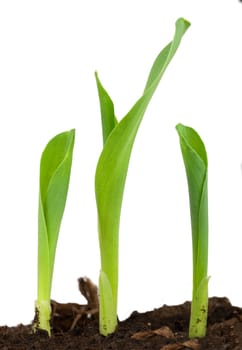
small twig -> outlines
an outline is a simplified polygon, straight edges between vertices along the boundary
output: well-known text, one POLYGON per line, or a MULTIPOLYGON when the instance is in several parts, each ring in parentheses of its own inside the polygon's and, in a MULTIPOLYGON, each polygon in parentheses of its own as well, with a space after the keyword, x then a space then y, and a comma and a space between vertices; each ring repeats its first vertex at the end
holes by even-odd
POLYGON ((99 309, 98 292, 98 288, 90 279, 86 277, 78 278, 78 285, 80 293, 84 296, 87 301, 87 304, 67 303, 59 303, 53 300, 51 301, 52 309, 52 321, 55 317, 60 318, 73 317, 73 321, 69 330, 73 330, 76 326, 79 320, 84 316, 89 318, 93 315, 98 313, 99 309))

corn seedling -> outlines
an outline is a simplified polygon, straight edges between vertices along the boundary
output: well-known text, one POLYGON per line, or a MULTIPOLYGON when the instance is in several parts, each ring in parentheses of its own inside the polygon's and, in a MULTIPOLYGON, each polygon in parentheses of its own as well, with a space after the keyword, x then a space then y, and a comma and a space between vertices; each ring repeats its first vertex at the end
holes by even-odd
POLYGON ((179 135, 181 150, 186 171, 189 192, 192 235, 193 259, 193 289, 189 333, 189 338, 200 337, 204 337, 206 333, 208 306, 208 279, 207 275, 208 255, 208 204, 207 181, 207 156, 204 144, 197 132, 191 128, 180 124, 176 126, 179 135))
POLYGON ((159 83, 162 76, 177 50, 183 36, 190 24, 182 18, 177 20, 174 38, 158 55, 151 69, 143 94, 123 119, 118 123, 114 113, 114 106, 110 97, 102 85, 96 73, 96 79, 99 96, 102 121, 103 139, 103 149, 96 168, 95 187, 98 217, 99 238, 101 261, 101 269, 99 281, 100 305, 100 334, 107 335, 114 332, 117 325, 118 274, 118 259, 119 229, 120 217, 123 195, 130 157, 135 138, 144 114, 149 103, 159 83))
POLYGON ((72 161, 72 156, 74 144, 75 130, 71 130, 60 134, 51 139, 42 153, 40 164, 40 179, 38 225, 38 294, 36 304, 36 312, 37 318, 35 328, 46 330, 50 336, 50 320, 51 310, 50 299, 55 255, 58 237, 62 218, 64 211, 67 195, 69 183, 72 161))

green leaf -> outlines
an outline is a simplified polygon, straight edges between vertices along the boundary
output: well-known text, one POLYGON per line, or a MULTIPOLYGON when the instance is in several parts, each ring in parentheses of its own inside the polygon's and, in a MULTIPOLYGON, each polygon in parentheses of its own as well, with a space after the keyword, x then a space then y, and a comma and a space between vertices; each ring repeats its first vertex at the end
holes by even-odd
MULTIPOLYGON (((120 216, 124 189, 128 168, 130 156, 137 132, 147 107, 158 85, 163 74, 177 50, 183 35, 191 24, 182 18, 176 22, 176 29, 173 41, 162 50, 156 59, 150 72, 143 94, 128 113, 119 123, 115 125, 113 106, 111 99, 107 97, 106 91, 100 87, 100 82, 97 81, 99 93, 102 118, 102 122, 104 133, 104 146, 97 165, 95 180, 95 187, 99 226, 99 237, 101 257, 101 280, 103 275, 107 279, 112 291, 112 297, 108 302, 108 298, 101 296, 100 301, 110 303, 108 305, 100 306, 100 310, 106 310, 106 316, 100 315, 100 332, 104 335, 114 332, 117 322, 117 301, 118 279, 118 239, 120 216), (115 327, 109 328, 110 324, 114 325, 113 319, 116 319, 115 327)), ((107 283, 101 281, 101 284, 106 285, 107 283)), ((102 288, 102 292, 105 293, 105 288, 102 288)))
POLYGON ((206 150, 203 142, 195 130, 179 123, 176 127, 180 138, 180 144, 186 171, 189 192, 190 204, 190 209, 192 232, 193 258, 193 295, 189 334, 190 338, 197 337, 203 337, 206 333, 206 329, 208 305, 208 279, 207 275, 208 257, 208 203, 207 180, 207 168, 208 164, 206 150))
POLYGON ((46 329, 50 335, 49 317, 50 319, 50 298, 53 272, 56 248, 61 222, 65 207, 70 177, 75 134, 75 130, 71 130, 60 134, 54 137, 47 145, 42 154, 40 165, 40 180, 39 203, 38 230, 38 298, 36 302, 36 306, 38 314, 38 323, 37 328, 46 329))
POLYGON ((95 75, 98 92, 99 96, 102 124, 103 140, 103 144, 105 144, 107 138, 111 132, 118 123, 114 113, 114 105, 110 97, 107 92, 102 85, 98 77, 97 71, 96 73, 95 71, 95 75))

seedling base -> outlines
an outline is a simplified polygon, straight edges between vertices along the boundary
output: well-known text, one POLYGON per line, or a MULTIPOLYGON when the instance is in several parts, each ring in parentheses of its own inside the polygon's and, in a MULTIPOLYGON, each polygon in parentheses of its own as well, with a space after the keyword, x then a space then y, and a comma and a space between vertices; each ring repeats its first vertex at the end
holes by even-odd
POLYGON ((52 322, 53 334, 50 339, 46 332, 42 332, 32 333, 32 325, 12 327, 0 327, 0 350, 6 349, 11 350, 80 350, 122 350, 126 349, 139 350, 227 350, 242 350, 242 308, 232 306, 228 299, 215 297, 209 299, 209 312, 207 336, 202 339, 188 340, 188 332, 190 308, 190 302, 175 306, 166 306, 144 313, 133 312, 127 320, 120 322, 116 333, 107 337, 100 336, 98 330, 98 311, 96 307, 96 295, 97 291, 91 283, 89 287, 84 282, 84 292, 89 299, 87 305, 81 305, 74 303, 62 304, 52 301, 53 315, 52 322))

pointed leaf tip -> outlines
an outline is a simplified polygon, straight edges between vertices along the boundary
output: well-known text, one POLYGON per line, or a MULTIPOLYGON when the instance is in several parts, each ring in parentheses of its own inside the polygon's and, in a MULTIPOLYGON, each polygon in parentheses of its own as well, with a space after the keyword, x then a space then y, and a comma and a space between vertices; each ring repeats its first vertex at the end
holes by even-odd
POLYGON ((98 91, 100 107, 102 124, 103 142, 103 144, 105 144, 107 139, 112 131, 118 123, 116 117, 115 118, 114 106, 113 102, 111 98, 103 86, 98 76, 97 72, 95 72, 95 75, 96 83, 98 91))

